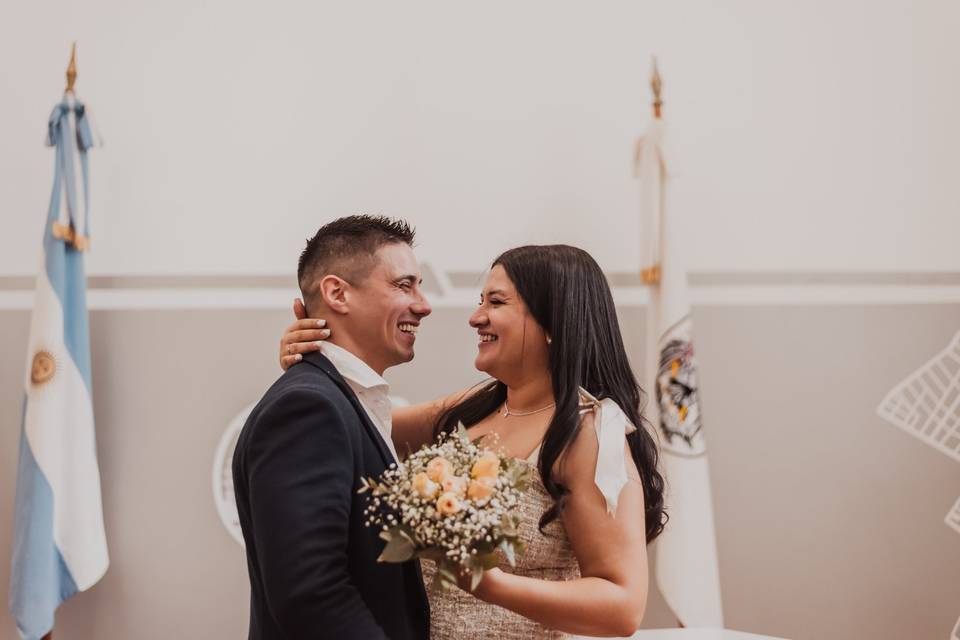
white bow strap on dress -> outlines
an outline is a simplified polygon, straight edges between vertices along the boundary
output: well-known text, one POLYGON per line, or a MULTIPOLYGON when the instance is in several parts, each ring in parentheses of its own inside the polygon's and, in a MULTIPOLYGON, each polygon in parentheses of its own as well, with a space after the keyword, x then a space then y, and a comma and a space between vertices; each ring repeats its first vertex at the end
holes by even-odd
POLYGON ((604 496, 608 513, 615 515, 620 493, 628 481, 624 450, 624 442, 626 435, 637 429, 616 402, 609 397, 599 401, 581 387, 581 404, 592 408, 595 414, 594 423, 599 447, 595 478, 595 484, 604 496))

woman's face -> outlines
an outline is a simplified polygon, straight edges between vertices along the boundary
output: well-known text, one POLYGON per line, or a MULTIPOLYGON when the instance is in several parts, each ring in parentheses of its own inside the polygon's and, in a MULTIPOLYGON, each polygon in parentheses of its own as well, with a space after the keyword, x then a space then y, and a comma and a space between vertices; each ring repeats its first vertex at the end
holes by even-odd
POLYGON ((502 266, 496 265, 489 273, 482 291, 479 308, 470 317, 469 324, 478 331, 478 352, 474 363, 477 369, 509 385, 521 383, 532 375, 538 375, 548 370, 549 360, 545 332, 529 312, 502 266))

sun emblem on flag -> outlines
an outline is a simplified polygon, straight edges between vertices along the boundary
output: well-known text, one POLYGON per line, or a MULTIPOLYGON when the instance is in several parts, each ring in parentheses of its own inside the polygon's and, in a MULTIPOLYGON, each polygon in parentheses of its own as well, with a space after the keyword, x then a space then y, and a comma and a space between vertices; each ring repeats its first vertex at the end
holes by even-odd
POLYGON ((689 454, 699 454, 705 450, 702 434, 702 423, 699 408, 699 387, 691 340, 676 338, 670 339, 662 349, 656 385, 656 392, 660 416, 660 428, 668 443, 675 450, 689 454))
POLYGON ((41 385, 53 378, 56 372, 56 360, 51 352, 44 350, 39 350, 33 357, 31 368, 31 382, 36 385, 41 385))

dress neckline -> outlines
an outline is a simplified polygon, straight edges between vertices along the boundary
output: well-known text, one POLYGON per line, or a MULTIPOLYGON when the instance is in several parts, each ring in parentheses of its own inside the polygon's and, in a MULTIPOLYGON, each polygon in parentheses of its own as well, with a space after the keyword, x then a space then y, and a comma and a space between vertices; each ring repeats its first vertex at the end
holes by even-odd
POLYGON ((522 459, 523 461, 535 466, 538 461, 539 454, 542 448, 542 440, 526 458, 522 459))

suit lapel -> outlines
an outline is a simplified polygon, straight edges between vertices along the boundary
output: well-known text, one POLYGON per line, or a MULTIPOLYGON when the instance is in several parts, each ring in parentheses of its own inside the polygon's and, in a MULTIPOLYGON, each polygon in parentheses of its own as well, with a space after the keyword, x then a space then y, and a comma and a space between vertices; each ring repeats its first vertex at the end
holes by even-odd
POLYGON ((396 462, 385 442, 378 428, 374 425, 359 399, 346 381, 328 358, 318 352, 305 354, 303 362, 311 364, 325 372, 337 385, 352 404, 367 434, 374 443, 383 460, 385 467, 389 467, 390 464, 396 462))

